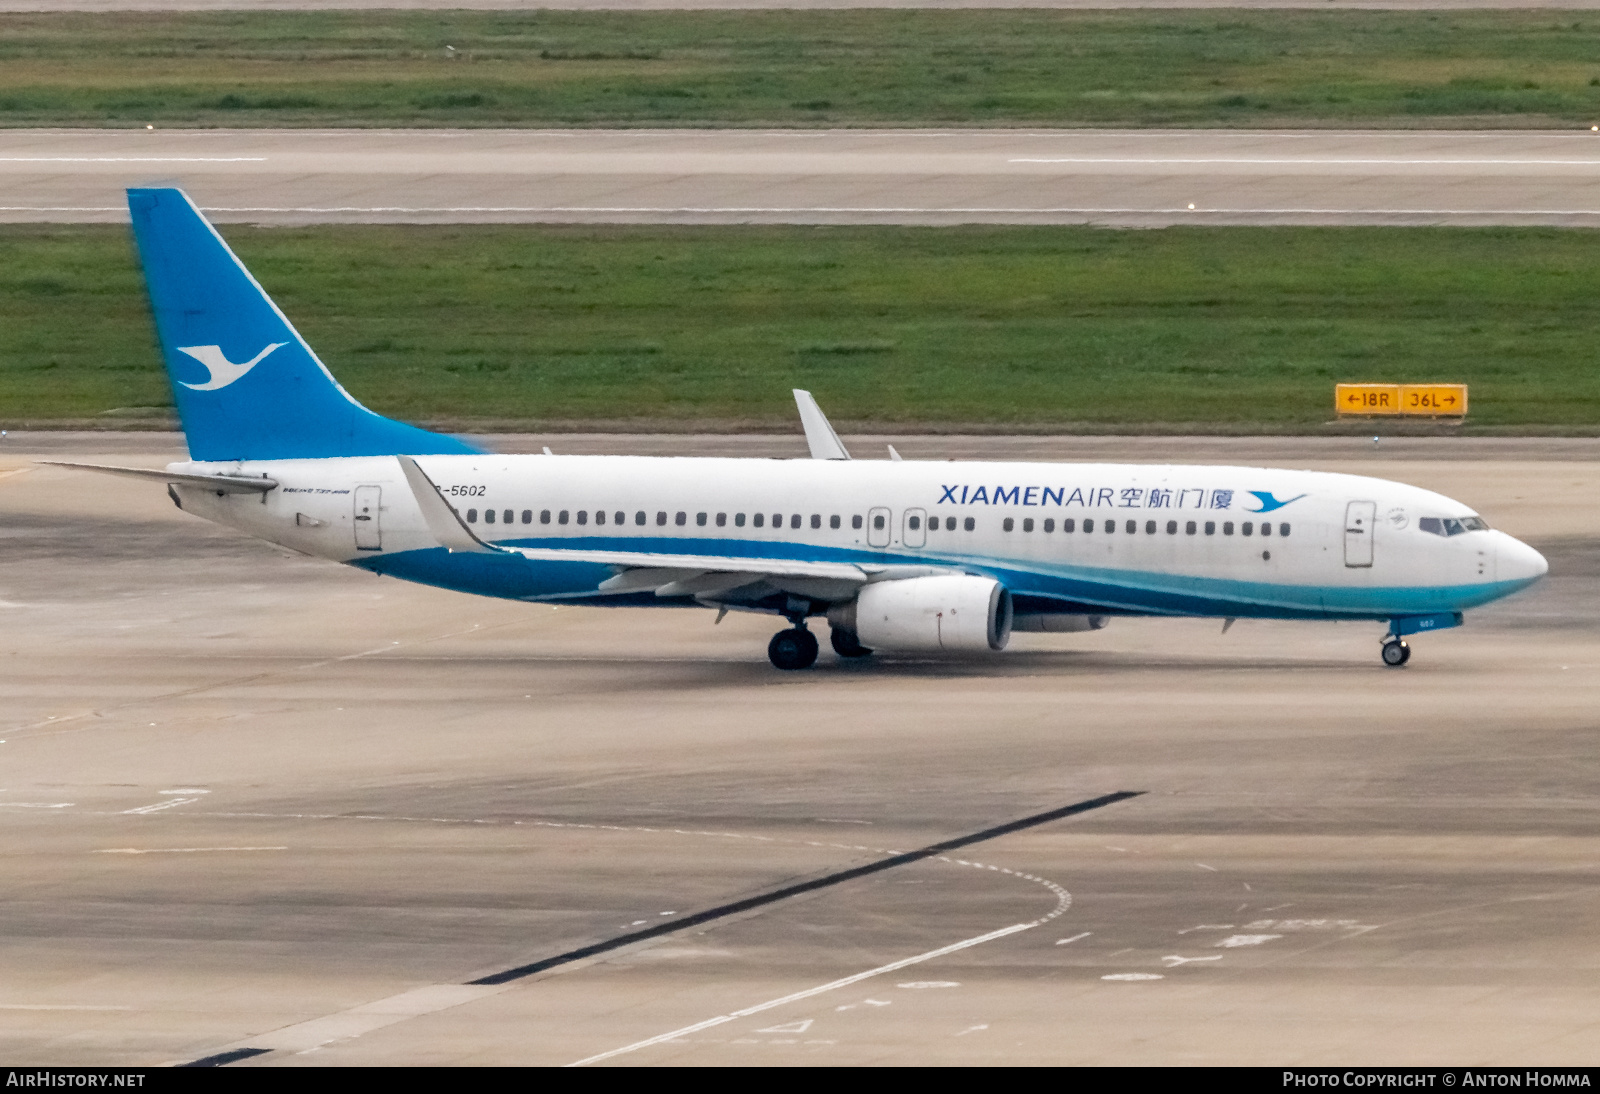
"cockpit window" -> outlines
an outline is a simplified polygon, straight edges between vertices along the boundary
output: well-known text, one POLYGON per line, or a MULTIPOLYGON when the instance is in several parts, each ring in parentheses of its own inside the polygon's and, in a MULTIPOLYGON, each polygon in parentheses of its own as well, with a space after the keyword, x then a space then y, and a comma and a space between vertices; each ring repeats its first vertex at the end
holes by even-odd
POLYGON ((1459 518, 1420 517, 1418 521, 1418 527, 1420 531, 1444 537, 1451 537, 1468 532, 1488 530, 1489 526, 1485 520, 1477 515, 1459 518))

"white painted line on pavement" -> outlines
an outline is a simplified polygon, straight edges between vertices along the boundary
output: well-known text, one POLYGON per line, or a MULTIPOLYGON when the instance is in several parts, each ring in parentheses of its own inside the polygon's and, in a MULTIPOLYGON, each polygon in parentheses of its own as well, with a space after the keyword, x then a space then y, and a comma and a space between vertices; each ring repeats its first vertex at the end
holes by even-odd
POLYGON ((875 977, 1029 929, 1046 921, 1042 919, 1011 926, 821 985, 700 1022, 692 1025, 570 1063, 566 1067, 580 1067, 599 1062, 672 1040, 781 1006, 816 996, 875 977))

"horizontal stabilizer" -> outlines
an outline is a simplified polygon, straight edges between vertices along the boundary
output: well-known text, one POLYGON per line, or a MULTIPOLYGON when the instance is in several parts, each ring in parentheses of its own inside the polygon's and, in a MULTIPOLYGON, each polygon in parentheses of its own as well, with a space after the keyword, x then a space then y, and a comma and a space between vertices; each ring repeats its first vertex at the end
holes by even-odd
POLYGON ((41 464, 78 469, 180 485, 198 486, 224 493, 264 493, 279 487, 278 481, 267 477, 249 477, 221 474, 172 473, 164 470, 52 461, 36 461, 41 464))

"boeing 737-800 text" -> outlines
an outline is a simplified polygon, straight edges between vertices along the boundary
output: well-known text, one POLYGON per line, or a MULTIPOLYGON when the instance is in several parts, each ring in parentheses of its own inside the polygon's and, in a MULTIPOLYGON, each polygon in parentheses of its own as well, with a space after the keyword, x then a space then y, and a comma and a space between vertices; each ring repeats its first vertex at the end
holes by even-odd
POLYGON ((135 189, 127 195, 155 322, 192 459, 165 469, 94 468, 162 481, 181 509, 305 553, 417 582, 493 597, 562 604, 690 607, 768 613, 789 621, 768 646, 774 666, 806 669, 818 654, 807 620, 825 617, 836 653, 1000 651, 1013 631, 1096 630, 1115 615, 1386 621, 1382 660, 1398 666, 1410 657, 1405 635, 1460 625, 1465 611, 1523 588, 1547 572, 1543 557, 1451 498, 1406 485, 1350 475, 1230 466, 852 460, 808 393, 795 392, 813 458, 798 460, 499 455, 374 414, 351 399, 185 194, 178 189, 135 189))

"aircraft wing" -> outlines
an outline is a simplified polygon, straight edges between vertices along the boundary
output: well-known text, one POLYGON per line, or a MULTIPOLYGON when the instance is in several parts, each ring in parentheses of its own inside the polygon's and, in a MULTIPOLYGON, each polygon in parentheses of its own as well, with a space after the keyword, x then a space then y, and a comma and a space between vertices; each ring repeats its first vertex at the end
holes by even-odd
POLYGON ((265 477, 247 478, 242 476, 177 473, 156 469, 134 468, 43 460, 38 463, 174 484, 196 486, 224 493, 265 493, 279 487, 278 481, 265 477))
POLYGON ((806 436, 811 458, 827 460, 851 460, 850 455, 835 431, 809 391, 792 389, 806 436))

